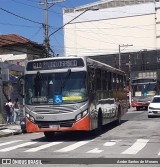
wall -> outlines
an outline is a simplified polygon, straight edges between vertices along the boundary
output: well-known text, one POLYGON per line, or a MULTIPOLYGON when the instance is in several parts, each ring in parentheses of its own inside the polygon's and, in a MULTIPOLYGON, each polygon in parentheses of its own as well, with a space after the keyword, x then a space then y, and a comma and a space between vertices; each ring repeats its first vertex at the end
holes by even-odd
MULTIPOLYGON (((113 8, 105 9, 101 9, 97 11, 88 11, 73 21, 72 24, 65 25, 64 33, 65 56, 74 55, 82 56, 95 55, 109 54, 114 53, 118 53, 118 45, 127 44, 132 44, 133 47, 122 48, 122 52, 136 52, 142 50, 142 49, 153 50, 160 48, 159 42, 155 35, 159 33, 158 29, 158 25, 156 25, 155 18, 160 19, 159 14, 155 15, 155 3, 147 3, 144 4, 128 6, 113 8)), ((74 13, 68 13, 64 14, 64 23, 66 23, 72 19, 76 16, 82 12, 76 12, 74 13)), ((159 12, 159 10, 156 11, 159 12)))

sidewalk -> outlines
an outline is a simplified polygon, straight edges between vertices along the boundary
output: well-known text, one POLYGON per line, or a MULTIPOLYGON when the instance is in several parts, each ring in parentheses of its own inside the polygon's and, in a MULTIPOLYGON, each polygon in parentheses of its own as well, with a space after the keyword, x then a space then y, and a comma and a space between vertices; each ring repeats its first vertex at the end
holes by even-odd
POLYGON ((3 137, 5 137, 13 135, 21 134, 22 132, 20 125, 10 124, 12 125, 0 124, 0 138, 3 137))

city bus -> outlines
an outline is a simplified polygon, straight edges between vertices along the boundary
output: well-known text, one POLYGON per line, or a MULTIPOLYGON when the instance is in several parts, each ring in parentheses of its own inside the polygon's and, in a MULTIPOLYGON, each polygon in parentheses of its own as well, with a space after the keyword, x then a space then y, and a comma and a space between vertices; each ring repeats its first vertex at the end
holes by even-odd
POLYGON ((26 64, 24 76, 24 98, 26 117, 26 132, 44 132, 45 138, 52 138, 56 132, 73 131, 92 131, 98 133, 101 131, 103 125, 107 124, 113 121, 120 123, 122 115, 127 112, 128 108, 127 99, 127 93, 125 90, 126 75, 123 71, 116 69, 108 65, 94 60, 88 57, 54 57, 50 58, 37 59, 30 61, 26 64))
POLYGON ((137 112, 138 111, 143 108, 146 110, 148 110, 148 105, 150 104, 151 98, 159 92, 159 88, 158 83, 156 77, 145 77, 141 78, 133 79, 132 82, 131 86, 132 88, 132 107, 136 107, 137 112))

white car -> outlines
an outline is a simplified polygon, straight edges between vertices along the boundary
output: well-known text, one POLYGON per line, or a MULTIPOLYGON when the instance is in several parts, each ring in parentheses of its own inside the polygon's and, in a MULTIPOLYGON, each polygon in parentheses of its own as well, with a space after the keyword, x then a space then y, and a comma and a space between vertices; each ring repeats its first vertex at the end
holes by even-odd
POLYGON ((148 118, 159 116, 160 116, 160 95, 157 95, 153 97, 148 107, 148 118))

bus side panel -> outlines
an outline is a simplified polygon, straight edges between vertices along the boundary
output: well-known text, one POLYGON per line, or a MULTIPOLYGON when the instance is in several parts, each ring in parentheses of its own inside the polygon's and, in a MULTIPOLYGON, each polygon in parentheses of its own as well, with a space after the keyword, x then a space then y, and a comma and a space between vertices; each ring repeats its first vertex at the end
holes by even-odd
POLYGON ((88 115, 86 116, 80 120, 74 123, 72 127, 67 127, 51 128, 39 128, 38 125, 37 125, 33 123, 27 118, 26 119, 26 128, 27 132, 38 132, 53 131, 73 131, 80 130, 80 131, 82 130, 87 131, 91 130, 90 125, 90 119, 88 115))

